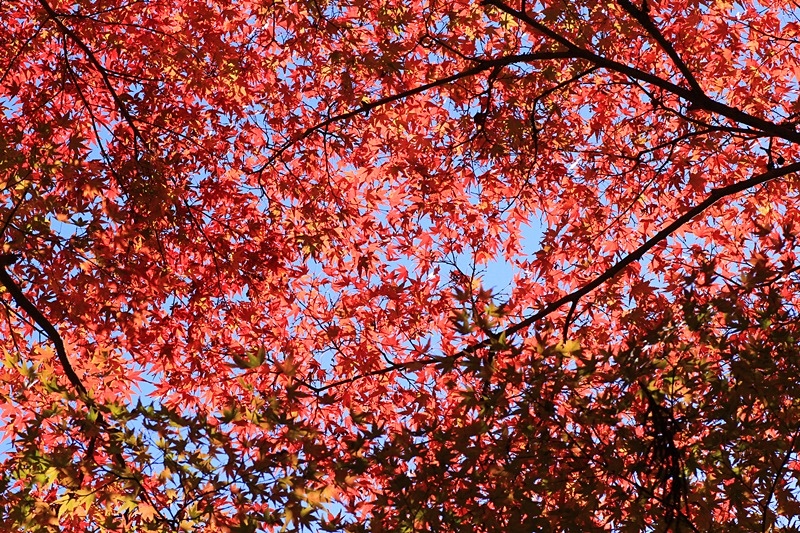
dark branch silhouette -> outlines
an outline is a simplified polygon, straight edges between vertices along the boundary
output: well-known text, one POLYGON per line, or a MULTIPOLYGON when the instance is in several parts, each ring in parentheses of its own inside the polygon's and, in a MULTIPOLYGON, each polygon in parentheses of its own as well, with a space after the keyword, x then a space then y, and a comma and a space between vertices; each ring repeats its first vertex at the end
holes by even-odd
POLYGON ((51 323, 25 295, 21 289, 5 268, 19 260, 20 256, 16 254, 3 254, 0 258, 0 282, 8 291, 15 303, 27 313, 44 332, 55 347, 56 353, 65 375, 75 390, 82 396, 86 396, 87 390, 73 368, 66 353, 63 341, 57 330, 51 323))

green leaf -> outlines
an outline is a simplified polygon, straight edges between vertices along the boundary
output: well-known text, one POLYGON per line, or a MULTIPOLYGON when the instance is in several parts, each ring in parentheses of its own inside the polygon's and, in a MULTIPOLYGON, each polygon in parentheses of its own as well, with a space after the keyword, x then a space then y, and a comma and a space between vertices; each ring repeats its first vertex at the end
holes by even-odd
POLYGON ((266 352, 264 347, 262 346, 254 352, 249 352, 242 356, 233 355, 233 361, 238 368, 247 369, 256 368, 264 363, 266 352))

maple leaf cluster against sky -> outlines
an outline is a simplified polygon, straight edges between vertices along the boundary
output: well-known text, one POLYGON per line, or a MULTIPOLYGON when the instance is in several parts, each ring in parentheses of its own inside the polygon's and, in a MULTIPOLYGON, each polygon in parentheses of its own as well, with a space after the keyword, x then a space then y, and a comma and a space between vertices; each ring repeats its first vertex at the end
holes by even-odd
POLYGON ((63 339, 66 367, 54 341, 6 288, 2 380, 4 430, 3 516, 18 529, 53 528, 244 530, 327 521, 334 530, 346 527, 325 511, 325 501, 336 500, 354 529, 395 530, 613 529, 765 530, 776 518, 785 527, 795 515, 796 425, 796 267, 798 24, 796 8, 787 3, 670 2, 488 3, 327 2, 25 2, 3 4, 0 19, 0 121, 3 252, 22 256, 7 272, 63 339), (502 295, 482 287, 481 269, 502 257, 515 276, 502 295), (529 225, 542 228, 539 242, 522 242, 529 225), (66 368, 72 369, 87 393, 77 390, 66 368))

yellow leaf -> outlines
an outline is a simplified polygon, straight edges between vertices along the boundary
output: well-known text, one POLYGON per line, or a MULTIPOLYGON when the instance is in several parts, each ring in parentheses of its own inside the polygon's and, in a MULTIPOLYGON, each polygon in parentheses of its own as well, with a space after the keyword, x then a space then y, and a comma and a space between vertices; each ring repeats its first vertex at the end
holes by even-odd
POLYGON ((565 342, 561 342, 556 345, 556 350, 560 353, 564 354, 568 354, 579 351, 581 347, 579 342, 574 340, 568 340, 565 342))
POLYGON ((148 504, 144 503, 140 503, 138 506, 138 510, 141 517, 144 521, 149 521, 153 519, 156 515, 156 511, 154 507, 148 504))

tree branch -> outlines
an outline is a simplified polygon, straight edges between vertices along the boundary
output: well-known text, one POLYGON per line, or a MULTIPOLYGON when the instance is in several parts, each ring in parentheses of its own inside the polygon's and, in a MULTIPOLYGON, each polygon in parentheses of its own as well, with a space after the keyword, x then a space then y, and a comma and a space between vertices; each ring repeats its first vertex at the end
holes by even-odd
POLYGON ((0 282, 8 291, 17 305, 23 309, 45 333, 55 347, 56 353, 63 370, 73 388, 82 396, 87 396, 87 390, 73 368, 66 353, 63 341, 56 329, 38 309, 35 305, 31 303, 7 271, 6 267, 16 262, 21 257, 16 254, 2 254, 0 258, 0 282))
POLYGON ((766 533, 768 527, 767 520, 767 512, 772 500, 775 491, 780 480, 783 476, 784 471, 793 453, 799 437, 800 437, 800 426, 795 431, 789 446, 783 459, 782 462, 776 472, 775 477, 765 498, 762 508, 762 533, 766 533))
POLYGON ((666 40, 660 30, 655 25, 646 12, 637 8, 628 0, 617 0, 620 4, 645 30, 659 45, 667 54, 675 65, 680 71, 693 91, 697 93, 698 96, 705 97, 705 93, 691 71, 678 54, 670 42, 666 40))
POLYGON ((568 59, 573 57, 571 52, 543 52, 513 55, 481 61, 479 65, 452 75, 416 87, 412 89, 382 98, 375 101, 365 103, 356 109, 331 117, 305 130, 298 136, 287 141, 277 149, 263 165, 252 173, 260 173, 273 163, 290 147, 306 139, 314 133, 324 129, 334 123, 349 119, 359 115, 368 113, 372 110, 386 105, 468 77, 487 71, 517 63, 556 59, 568 59))
POLYGON ((697 109, 716 113, 736 122, 748 125, 771 135, 782 138, 790 142, 800 144, 800 133, 792 127, 775 123, 749 114, 712 99, 705 95, 702 91, 698 94, 695 90, 677 85, 656 75, 622 63, 612 60, 580 47, 555 32, 526 13, 515 9, 498 0, 485 0, 484 4, 493 6, 521 21, 538 32, 550 38, 565 47, 569 57, 586 60, 609 71, 616 72, 633 79, 647 83, 670 92, 692 104, 697 109))
MULTIPOLYGON (((704 212, 720 200, 795 172, 800 171, 800 161, 787 166, 771 170, 748 179, 715 189, 701 202, 679 217, 644 243, 587 284, 547 305, 535 314, 495 335, 509 338, 551 314, 567 303, 576 306, 579 300, 613 278, 631 264, 639 260, 649 251, 676 231, 704 212)), ((341 380, 319 387, 308 386, 313 392, 318 393, 368 377, 373 377, 404 369, 413 369, 433 364, 452 363, 465 356, 476 352, 481 349, 490 347, 492 340, 488 338, 464 349, 454 355, 443 357, 428 357, 424 359, 396 364, 341 380)))
POLYGON ((135 143, 137 138, 144 143, 144 139, 135 123, 134 119, 124 103, 121 99, 109 78, 107 69, 102 65, 94 53, 81 39, 78 35, 61 21, 60 16, 45 0, 38 0, 51 20, 53 20, 61 32, 80 48, 85 53, 87 58, 97 71, 110 94, 121 115, 132 131, 135 143))
MULTIPOLYGON (((530 326, 539 320, 547 316, 565 304, 576 302, 614 277, 632 263, 642 258, 647 252, 716 203, 722 199, 795 172, 800 171, 800 161, 787 166, 771 170, 748 179, 727 186, 714 189, 703 201, 696 205, 653 236, 638 248, 630 253, 593 280, 582 287, 549 304, 532 316, 508 328, 504 332, 508 337, 530 326)), ((466 349, 463 353, 471 353, 481 348, 488 346, 489 341, 485 340, 466 349)))
MULTIPOLYGON (((102 427, 108 435, 111 429, 103 414, 98 408, 93 399, 89 397, 86 388, 75 372, 67 356, 62 338, 55 328, 33 304, 28 299, 7 271, 6 267, 18 261, 20 257, 18 254, 0 254, 0 282, 9 292, 16 303, 29 314, 35 322, 46 334, 55 347, 57 356, 66 376, 73 387, 79 394, 81 401, 89 408, 94 408, 97 414, 96 425, 102 427)), ((153 507, 162 520, 167 521, 153 501, 139 478, 127 467, 127 462, 121 452, 113 452, 109 454, 114 458, 123 473, 115 472, 119 479, 129 479, 133 481, 140 487, 142 499, 153 507)))

